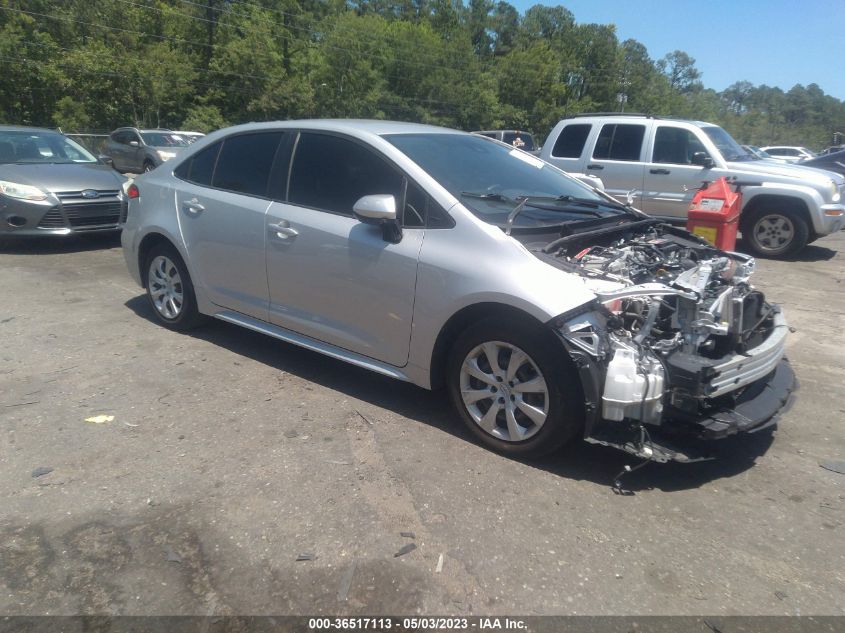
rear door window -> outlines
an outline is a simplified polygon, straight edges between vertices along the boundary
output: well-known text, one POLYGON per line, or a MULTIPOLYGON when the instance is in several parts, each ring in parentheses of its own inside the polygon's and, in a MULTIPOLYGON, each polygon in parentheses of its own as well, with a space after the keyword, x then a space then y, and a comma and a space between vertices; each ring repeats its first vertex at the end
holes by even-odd
MULTIPOLYGON (((279 131, 268 131, 231 136, 225 139, 217 160, 212 182, 213 187, 247 195, 266 197, 271 169, 283 133, 279 131)), ((207 168, 207 163, 198 166, 198 170, 207 168)), ((198 177, 201 171, 197 171, 198 177)))
POLYGON ((639 161, 645 132, 645 126, 632 124, 607 124, 602 127, 594 150, 593 159, 600 159, 624 161, 639 161))
POLYGON ((296 146, 291 172, 289 194, 289 203, 348 216, 353 216, 352 208, 356 201, 365 195, 382 194, 394 195, 397 205, 401 203, 403 190, 403 175, 376 153, 360 144, 338 136, 303 131, 296 146))
POLYGON ((592 127, 592 124, 574 124, 564 127, 554 144, 552 151, 552 156, 558 158, 580 158, 592 127))

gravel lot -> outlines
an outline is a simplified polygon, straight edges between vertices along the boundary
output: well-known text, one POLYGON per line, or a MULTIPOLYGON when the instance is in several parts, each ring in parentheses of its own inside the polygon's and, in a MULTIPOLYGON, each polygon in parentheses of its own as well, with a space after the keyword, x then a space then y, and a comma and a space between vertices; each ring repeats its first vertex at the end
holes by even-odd
POLYGON ((845 476, 820 468, 819 461, 845 458, 845 405, 842 388, 845 365, 845 232, 819 240, 795 262, 760 261, 757 282, 772 300, 783 303, 793 327, 788 351, 801 384, 798 400, 774 434, 759 434, 719 444, 716 462, 646 466, 626 480, 634 496, 616 496, 609 487, 617 471, 634 460, 613 450, 579 443, 540 463, 513 462, 474 445, 451 413, 445 398, 223 323, 214 323, 187 336, 157 327, 141 291, 127 276, 117 237, 0 243, 0 613, 7 614, 726 614, 845 615, 845 476), (115 418, 100 425, 84 420, 101 413, 115 418), (394 555, 409 542, 418 547, 400 558, 394 555), (295 561, 302 553, 314 553, 315 560, 295 561))

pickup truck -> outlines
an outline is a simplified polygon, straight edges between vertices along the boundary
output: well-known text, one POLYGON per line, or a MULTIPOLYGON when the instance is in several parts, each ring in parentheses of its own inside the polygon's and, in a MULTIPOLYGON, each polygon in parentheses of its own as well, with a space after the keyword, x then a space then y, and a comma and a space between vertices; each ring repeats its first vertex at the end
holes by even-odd
POLYGON ((542 159, 568 172, 580 172, 601 177, 607 193, 652 215, 680 223, 684 222, 692 197, 702 184, 721 177, 751 184, 743 186, 740 228, 747 248, 755 255, 777 258, 794 255, 810 242, 845 227, 845 178, 835 173, 807 167, 763 161, 748 153, 721 127, 704 122, 637 115, 603 115, 583 116, 562 120, 553 128, 541 151, 542 159))

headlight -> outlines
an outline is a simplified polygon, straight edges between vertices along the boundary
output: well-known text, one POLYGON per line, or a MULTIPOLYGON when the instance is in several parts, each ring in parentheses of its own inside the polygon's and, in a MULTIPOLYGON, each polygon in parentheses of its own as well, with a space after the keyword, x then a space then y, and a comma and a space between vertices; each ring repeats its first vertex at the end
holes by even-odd
POLYGON ((832 202, 839 202, 841 197, 840 191, 837 185, 834 181, 830 181, 831 197, 832 202))
POLYGON ((35 201, 41 201, 46 199, 48 194, 36 187, 28 185, 5 181, 0 180, 0 193, 13 198, 35 201))
POLYGON ((163 151, 159 150, 157 152, 160 158, 164 161, 166 161, 176 156, 176 153, 174 152, 163 151))

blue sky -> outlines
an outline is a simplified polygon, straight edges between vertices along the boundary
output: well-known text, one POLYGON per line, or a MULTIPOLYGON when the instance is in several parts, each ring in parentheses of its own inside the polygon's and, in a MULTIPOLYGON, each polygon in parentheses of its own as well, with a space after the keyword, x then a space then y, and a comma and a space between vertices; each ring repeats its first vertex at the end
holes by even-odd
POLYGON ((521 13, 535 4, 562 5, 571 11, 578 23, 616 24, 619 41, 632 38, 644 44, 653 60, 677 49, 684 50, 694 58, 706 87, 720 90, 737 81, 746 80, 756 85, 765 84, 787 90, 796 84, 818 84, 826 94, 845 100, 845 70, 842 66, 842 44, 845 39, 845 0, 566 0, 562 2, 547 0, 510 0, 521 13))

